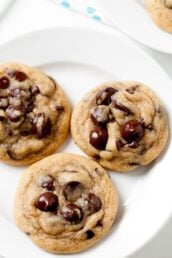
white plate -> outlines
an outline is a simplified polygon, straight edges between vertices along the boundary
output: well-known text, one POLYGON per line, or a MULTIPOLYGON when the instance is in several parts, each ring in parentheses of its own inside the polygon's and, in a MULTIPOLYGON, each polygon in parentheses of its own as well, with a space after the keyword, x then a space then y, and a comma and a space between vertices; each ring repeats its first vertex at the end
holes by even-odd
POLYGON ((7 9, 9 6, 14 0, 0 0, 0 15, 4 14, 4 13, 7 9))
POLYGON ((97 0, 98 4, 100 2, 105 7, 101 10, 104 11, 104 8, 107 10, 107 15, 111 21, 110 22, 117 28, 124 32, 125 34, 142 43, 145 45, 163 52, 172 54, 172 34, 165 32, 155 25, 148 13, 146 9, 144 4, 144 0, 97 0))
MULTIPOLYGON (((0 62, 16 61, 26 63, 40 68, 55 78, 61 83, 73 106, 77 103, 83 94, 99 83, 104 81, 113 79, 122 80, 128 79, 141 81, 151 86, 166 105, 169 117, 172 122, 172 112, 171 107, 172 91, 171 82, 165 72, 148 56, 143 52, 134 46, 118 33, 110 29, 99 31, 82 29, 64 28, 46 30, 26 35, 0 46, 0 62)), ((168 148, 155 163, 150 166, 138 169, 134 172, 123 174, 111 173, 112 179, 116 184, 120 195, 120 210, 116 224, 106 238, 90 249, 80 254, 72 255, 72 257, 93 257, 104 258, 107 253, 110 258, 114 257, 121 258, 132 253, 145 244, 164 224, 171 214, 171 202, 172 190, 171 186, 172 174, 170 169, 172 148, 170 140, 168 148)), ((49 258, 54 256, 42 251, 33 244, 26 235, 18 230, 13 221, 12 214, 13 201, 17 183, 24 168, 14 167, 3 164, 0 164, 0 234, 0 254, 7 258, 49 258)), ((75 153, 82 153, 70 138, 61 149, 61 151, 69 151, 75 153)), ((65 255, 60 255, 57 257, 70 257, 65 255)))

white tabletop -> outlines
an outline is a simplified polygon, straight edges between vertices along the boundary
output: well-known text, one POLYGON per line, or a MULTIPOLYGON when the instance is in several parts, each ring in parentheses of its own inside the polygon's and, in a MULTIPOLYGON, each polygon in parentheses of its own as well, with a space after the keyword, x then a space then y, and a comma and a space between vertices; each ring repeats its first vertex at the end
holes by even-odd
MULTIPOLYGON (((14 2, 6 12, 3 16, 0 17, 0 44, 12 38, 22 34, 28 32, 50 27, 71 26, 93 28, 101 29, 103 25, 101 25, 96 22, 75 13, 70 12, 55 4, 49 0, 14 0, 14 2)), ((135 254, 129 257, 132 258, 172 258, 172 247, 171 243, 172 235, 172 218, 163 229, 159 233, 155 238, 135 254)), ((133 43, 138 45, 153 57, 166 71, 172 79, 172 55, 169 55, 161 53, 143 46, 131 40, 133 43)), ((114 258, 119 258, 114 255, 114 258)))

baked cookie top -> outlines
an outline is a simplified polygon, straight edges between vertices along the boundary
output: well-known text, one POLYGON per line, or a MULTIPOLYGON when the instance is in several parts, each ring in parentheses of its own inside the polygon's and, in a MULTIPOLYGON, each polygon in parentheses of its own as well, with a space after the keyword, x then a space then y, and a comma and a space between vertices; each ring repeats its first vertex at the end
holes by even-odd
POLYGON ((111 227, 116 215, 118 207, 118 199, 116 191, 109 178, 105 170, 95 162, 89 159, 77 155, 62 153, 50 156, 30 166, 22 176, 17 190, 14 208, 15 220, 20 229, 27 233, 36 244, 48 252, 57 253, 72 253, 81 251, 92 245, 106 234, 111 227))
POLYGON ((20 165, 29 164, 46 156, 53 152, 61 145, 65 138, 69 128, 70 112, 70 107, 62 90, 58 84, 51 78, 36 69, 27 66, 23 64, 4 64, 0 66, 0 159, 8 163, 15 165, 20 165))
POLYGON ((103 84, 90 91, 79 103, 75 108, 72 115, 71 126, 72 135, 77 145, 90 156, 97 160, 104 167, 115 171, 123 172, 131 170, 141 165, 147 165, 159 155, 167 143, 168 131, 167 118, 158 98, 148 87, 140 83, 128 81, 122 82, 115 82, 111 81, 103 84))
POLYGON ((146 7, 155 23, 162 29, 167 31, 168 32, 172 33, 172 0, 145 0, 146 7))

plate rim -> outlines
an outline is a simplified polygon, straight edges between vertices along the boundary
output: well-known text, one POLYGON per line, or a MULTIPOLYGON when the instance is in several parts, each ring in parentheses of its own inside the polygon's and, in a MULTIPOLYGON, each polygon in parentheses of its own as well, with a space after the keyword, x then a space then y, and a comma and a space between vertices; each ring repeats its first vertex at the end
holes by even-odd
MULTIPOLYGON (((113 28, 118 30, 126 36, 133 40, 134 40, 139 43, 146 47, 148 47, 153 50, 155 50, 161 53, 170 54, 171 56, 172 52, 172 48, 171 50, 167 50, 163 47, 162 43, 160 46, 155 45, 157 44, 150 43, 147 41, 140 39, 140 37, 136 37, 135 35, 132 35, 136 33, 132 33, 132 30, 129 31, 122 28, 118 25, 117 26, 114 17, 113 19, 113 14, 107 7, 104 3, 104 0, 103 3, 97 3, 100 10, 102 10, 103 13, 106 14, 108 22, 113 28)), ((172 38, 172 34, 169 33, 164 30, 159 28, 152 20, 150 16, 150 23, 154 23, 152 24, 156 27, 155 28, 160 30, 160 32, 165 33, 168 35, 171 35, 172 38)), ((147 14, 149 15, 148 12, 147 14)), ((108 23, 107 25, 109 25, 108 23)))

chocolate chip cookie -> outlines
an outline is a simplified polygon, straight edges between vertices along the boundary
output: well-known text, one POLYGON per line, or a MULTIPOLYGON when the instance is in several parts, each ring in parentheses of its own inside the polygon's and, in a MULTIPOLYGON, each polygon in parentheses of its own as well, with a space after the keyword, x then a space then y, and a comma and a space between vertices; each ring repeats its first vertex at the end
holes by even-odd
POLYGON ((172 0, 145 0, 146 6, 149 13, 156 24, 162 29, 167 31, 168 32, 172 33, 172 0))
POLYGON ((72 135, 77 145, 90 156, 92 157, 104 167, 113 170, 121 172, 126 172, 135 168, 141 165, 147 165, 160 155, 166 144, 168 136, 168 127, 166 115, 157 96, 153 93, 151 89, 141 83, 128 81, 122 82, 112 82, 114 81, 105 83, 94 89, 85 96, 75 108, 72 115, 71 126, 72 135))
POLYGON ((62 153, 50 156, 30 166, 22 176, 17 190, 14 209, 15 219, 17 224, 21 230, 28 234, 33 241, 40 247, 48 252, 57 253, 72 253, 81 251, 91 246, 105 235, 110 229, 115 219, 118 207, 118 199, 116 191, 109 178, 105 170, 95 162, 89 159, 76 155, 62 153))
POLYGON ((20 165, 29 164, 46 156, 54 152, 63 142, 66 137, 69 128, 70 114, 70 108, 67 100, 61 88, 54 80, 37 69, 31 68, 23 64, 4 64, 0 66, 0 159, 5 162, 14 165, 20 165))

